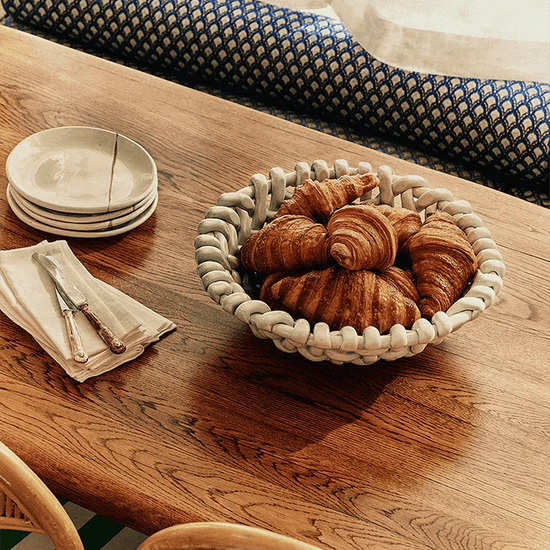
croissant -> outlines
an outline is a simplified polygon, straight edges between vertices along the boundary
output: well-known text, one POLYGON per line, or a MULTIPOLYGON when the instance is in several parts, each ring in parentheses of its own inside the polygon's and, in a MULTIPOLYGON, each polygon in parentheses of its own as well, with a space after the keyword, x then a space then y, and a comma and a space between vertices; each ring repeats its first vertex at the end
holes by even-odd
POLYGON ((334 212, 328 222, 327 227, 330 238, 330 252, 333 258, 342 266, 352 270, 377 268, 382 269, 387 268, 393 264, 397 253, 398 241, 396 233, 388 219, 373 206, 361 204, 345 206, 334 212))
POLYGON ((378 271, 377 274, 387 282, 391 284, 406 297, 418 304, 420 300, 420 296, 416 286, 412 270, 405 270, 395 266, 390 266, 389 268, 378 271))
POLYGON ((395 324, 401 324, 409 329, 420 316, 420 311, 413 301, 405 297, 393 286, 370 270, 351 271, 339 266, 332 266, 323 270, 294 273, 277 273, 267 276, 262 285, 260 299, 267 303, 274 309, 281 309, 288 312, 295 318, 305 317, 310 323, 326 322, 332 330, 339 330, 345 326, 350 326, 360 333, 369 326, 374 326, 382 333, 386 332, 395 324))
POLYGON ((412 262, 412 268, 415 275, 420 296, 419 306, 423 315, 430 318, 438 311, 445 311, 460 297, 478 266, 475 254, 463 231, 456 224, 453 217, 447 213, 438 211, 430 215, 417 233, 410 238, 409 246, 412 262))
POLYGON ((388 205, 382 204, 376 208, 386 216, 394 228, 396 232, 398 240, 398 253, 406 255, 409 255, 408 245, 408 241, 411 236, 418 232, 422 224, 420 214, 403 207, 392 207, 388 205))
POLYGON ((240 249, 240 260, 243 267, 247 270, 265 274, 281 271, 288 271, 325 266, 330 263, 328 232, 323 224, 319 224, 304 216, 285 215, 272 221, 248 238, 240 249))
POLYGON ((284 215, 291 214, 303 215, 323 223, 327 221, 333 211, 352 202, 379 185, 379 180, 375 174, 359 174, 355 175, 344 175, 337 179, 328 179, 320 182, 307 179, 302 186, 296 188, 292 197, 282 202, 274 218, 284 215))

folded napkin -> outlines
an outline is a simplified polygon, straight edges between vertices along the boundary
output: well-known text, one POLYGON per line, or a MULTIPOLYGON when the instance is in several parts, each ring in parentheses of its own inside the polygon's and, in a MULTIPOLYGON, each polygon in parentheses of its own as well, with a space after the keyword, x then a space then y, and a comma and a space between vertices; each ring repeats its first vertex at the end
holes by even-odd
POLYGON ((111 286, 92 276, 73 254, 65 240, 51 242, 45 241, 30 247, 0 252, 0 309, 12 320, 30 333, 36 340, 72 378, 80 382, 108 371, 139 356, 147 345, 158 340, 160 336, 176 328, 175 324, 111 286), (89 359, 86 363, 78 363, 73 359, 65 322, 55 292, 55 286, 49 275, 32 257, 35 252, 53 256, 67 276, 86 297, 91 310, 95 312, 126 346, 126 351, 118 355, 111 352, 82 313, 77 312, 74 317, 89 359))

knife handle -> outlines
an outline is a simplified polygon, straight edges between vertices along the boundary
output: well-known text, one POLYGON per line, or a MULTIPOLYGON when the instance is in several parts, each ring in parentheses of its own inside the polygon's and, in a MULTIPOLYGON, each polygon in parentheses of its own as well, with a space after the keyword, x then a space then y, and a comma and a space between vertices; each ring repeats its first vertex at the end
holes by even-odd
POLYGON ((116 337, 112 330, 108 328, 98 316, 89 309, 87 304, 80 305, 79 309, 85 316, 92 325, 98 334, 107 345, 112 352, 116 354, 120 354, 126 352, 126 346, 120 339, 116 337))
POLYGON ((80 363, 84 363, 88 361, 88 357, 84 349, 83 344, 74 317, 73 310, 65 310, 63 313, 67 329, 70 345, 74 360, 80 363))

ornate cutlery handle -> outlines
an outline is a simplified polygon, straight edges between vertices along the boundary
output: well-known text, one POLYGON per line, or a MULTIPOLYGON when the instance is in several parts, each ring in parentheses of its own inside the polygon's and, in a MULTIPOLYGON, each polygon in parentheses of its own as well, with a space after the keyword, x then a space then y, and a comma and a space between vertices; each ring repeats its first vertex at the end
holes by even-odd
POLYGON ((70 345, 74 360, 80 363, 84 363, 88 361, 88 357, 84 349, 80 334, 79 332, 74 318, 74 314, 72 310, 64 310, 63 314, 65 321, 69 338, 70 345))
POLYGON ((113 353, 118 354, 124 353, 126 350, 126 346, 120 339, 116 337, 112 330, 105 325, 98 316, 89 309, 87 304, 79 305, 79 310, 83 313, 92 325, 98 334, 107 345, 113 353))

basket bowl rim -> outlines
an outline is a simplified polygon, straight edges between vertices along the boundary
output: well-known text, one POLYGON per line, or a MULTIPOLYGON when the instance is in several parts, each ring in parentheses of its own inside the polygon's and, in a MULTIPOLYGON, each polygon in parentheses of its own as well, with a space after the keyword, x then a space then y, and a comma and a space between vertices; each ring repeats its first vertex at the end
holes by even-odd
POLYGON ((280 167, 271 168, 268 179, 264 174, 254 174, 249 180, 248 186, 236 192, 221 194, 216 205, 209 209, 198 228, 198 236, 195 242, 195 262, 204 288, 213 300, 248 325, 256 337, 263 339, 270 338, 280 350, 291 353, 298 351, 307 358, 314 361, 328 360, 337 364, 347 363, 370 364, 380 359, 391 360, 420 353, 429 343, 438 344, 449 335, 477 317, 490 306, 502 287, 505 270, 504 261, 489 231, 467 201, 455 198, 449 190, 444 188, 432 188, 424 177, 416 175, 398 176, 388 165, 381 165, 375 172, 369 163, 361 162, 355 167, 350 167, 346 160, 338 159, 331 168, 325 160, 318 160, 311 164, 299 162, 293 172, 286 172, 280 167), (251 298, 240 285, 238 250, 248 236, 262 227, 276 211, 283 200, 308 178, 318 180, 365 172, 376 173, 381 185, 361 199, 362 203, 398 205, 420 213, 424 217, 432 211, 443 211, 451 214, 470 242, 478 260, 478 267, 468 287, 446 312, 437 312, 431 319, 421 318, 409 329, 397 324, 381 335, 376 327, 367 327, 360 335, 350 326, 331 331, 325 323, 311 324, 304 318, 295 319, 284 311, 271 309, 267 303, 251 298))

